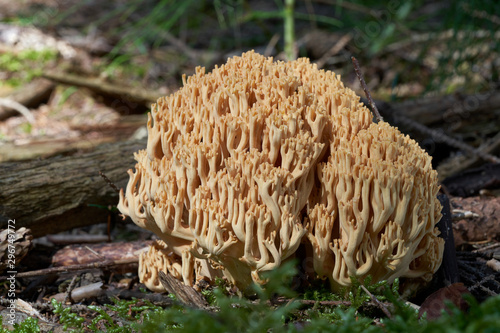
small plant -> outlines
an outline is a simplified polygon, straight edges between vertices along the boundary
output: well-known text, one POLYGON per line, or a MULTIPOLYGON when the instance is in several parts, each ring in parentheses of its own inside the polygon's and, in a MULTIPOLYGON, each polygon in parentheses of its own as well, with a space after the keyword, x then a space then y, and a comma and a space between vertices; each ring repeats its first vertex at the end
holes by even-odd
POLYGON ((254 290, 257 300, 252 302, 248 299, 226 296, 220 288, 213 289, 213 293, 218 310, 211 312, 198 309, 193 309, 176 306, 151 314, 150 321, 144 323, 141 328, 141 332, 156 332, 164 330, 169 330, 183 332, 265 332, 269 330, 276 332, 287 331, 287 322, 300 305, 298 301, 291 301, 283 305, 270 307, 269 302, 277 295, 281 295, 294 298, 295 294, 289 287, 292 278, 296 272, 293 263, 287 263, 276 270, 265 274, 264 278, 269 281, 264 288, 254 285, 254 290))
MULTIPOLYGON (((400 297, 397 291, 399 287, 398 280, 390 286, 385 282, 370 285, 366 284, 365 288, 379 300, 390 304, 391 318, 382 318, 377 325, 372 317, 360 313, 360 309, 371 298, 356 279, 350 292, 346 294, 345 301, 351 301, 351 307, 315 307, 307 311, 302 311, 300 302, 294 299, 297 295, 289 287, 288 281, 295 273, 294 265, 289 263, 267 274, 268 283, 265 288, 255 286, 257 301, 226 296, 218 287, 212 291, 217 310, 212 312, 198 309, 188 308, 177 305, 170 308, 149 313, 148 319, 140 327, 141 332, 175 331, 182 332, 296 332, 301 331, 314 332, 377 333, 416 332, 493 332, 500 327, 500 296, 493 297, 480 305, 472 299, 468 300, 472 308, 467 314, 450 305, 451 313, 445 313, 439 320, 431 322, 419 317, 417 311, 406 304, 400 297), (280 305, 272 305, 272 301, 279 294, 293 299, 287 303, 280 305)), ((319 300, 338 299, 338 295, 329 295, 325 292, 308 290, 308 295, 312 295, 319 300)))
POLYGON ((63 326, 64 330, 68 330, 68 328, 72 328, 76 329, 81 327, 84 321, 84 319, 76 314, 71 312, 71 308, 63 306, 61 302, 59 302, 52 298, 51 303, 54 308, 53 313, 59 315, 59 321, 63 326))
POLYGON ((52 300, 52 304, 54 307, 54 314, 59 315, 59 323, 63 325, 64 330, 69 330, 72 332, 85 332, 89 329, 95 332, 130 333, 138 331, 138 325, 143 321, 149 321, 149 316, 151 312, 155 312, 162 309, 146 300, 144 301, 135 299, 129 300, 122 300, 112 299, 114 305, 108 305, 104 307, 90 305, 88 308, 97 314, 88 325, 84 325, 85 319, 79 315, 72 312, 70 307, 65 307, 59 302, 52 300))
MULTIPOLYGON (((390 287, 386 282, 364 287, 374 296, 388 304, 391 314, 390 318, 385 317, 377 319, 361 311, 369 297, 358 282, 345 297, 344 301, 352 302, 351 306, 328 307, 316 305, 310 309, 303 309, 295 291, 290 288, 291 280, 296 271, 293 263, 288 263, 274 271, 268 272, 265 276, 269 281, 265 288, 254 286, 256 300, 234 297, 224 294, 225 287, 215 288, 212 292, 215 308, 210 310, 195 309, 177 304, 164 309, 154 305, 147 301, 135 300, 113 300, 114 304, 103 307, 88 306, 96 315, 87 325, 81 316, 73 313, 69 307, 63 307, 61 303, 53 300, 54 314, 59 315, 59 323, 63 325, 64 329, 71 332, 114 332, 118 333, 175 331, 180 332, 306 332, 375 333, 401 333, 409 331, 413 333, 442 332, 500 332, 500 296, 491 297, 480 305, 470 296, 465 296, 470 308, 468 312, 463 312, 451 304, 439 319, 431 321, 419 317, 418 311, 408 306, 399 296, 396 283, 390 287), (279 296, 284 296, 291 300, 276 305, 279 296)), ((1 327, 0 333, 14 332, 18 333, 39 332, 38 319, 29 318, 19 324, 15 324, 13 332, 1 327)), ((318 300, 339 299, 338 295, 329 295, 325 292, 316 293, 310 289, 305 295, 314 295, 318 300)))
POLYGON ((22 323, 18 324, 17 323, 13 325, 14 329, 13 330, 9 330, 3 327, 3 318, 4 317, 0 316, 0 333, 33 333, 40 332, 40 329, 38 325, 38 319, 32 318, 30 317, 23 321, 22 323))

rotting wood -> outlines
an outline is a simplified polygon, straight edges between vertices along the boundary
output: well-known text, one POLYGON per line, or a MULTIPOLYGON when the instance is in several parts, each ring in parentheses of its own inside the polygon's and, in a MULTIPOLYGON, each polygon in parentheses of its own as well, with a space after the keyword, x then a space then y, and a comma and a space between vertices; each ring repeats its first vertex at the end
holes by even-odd
POLYGON ((16 228, 25 227, 30 228, 34 237, 36 237, 71 229, 76 227, 101 223, 107 223, 110 212, 106 209, 108 205, 115 205, 118 201, 118 195, 99 175, 100 170, 120 187, 125 187, 129 177, 126 171, 133 168, 135 164, 133 153, 147 145, 144 140, 107 144, 100 146, 94 151, 75 156, 57 157, 20 163, 12 162, 0 164, 0 228, 5 228, 9 219, 16 221, 16 228))
POLYGON ((488 242, 500 240, 500 216, 498 213, 500 210, 500 197, 471 197, 467 198, 453 197, 450 200, 452 209, 457 209, 469 211, 476 213, 477 217, 455 221, 453 226, 455 245, 458 247, 462 245, 480 242, 488 242))
POLYGON ((96 261, 109 260, 114 261, 135 258, 138 262, 140 252, 147 249, 152 243, 152 241, 135 241, 133 242, 122 242, 98 244, 89 244, 85 245, 77 244, 65 246, 64 248, 59 250, 53 255, 52 260, 53 267, 54 266, 83 265, 92 263, 96 261))

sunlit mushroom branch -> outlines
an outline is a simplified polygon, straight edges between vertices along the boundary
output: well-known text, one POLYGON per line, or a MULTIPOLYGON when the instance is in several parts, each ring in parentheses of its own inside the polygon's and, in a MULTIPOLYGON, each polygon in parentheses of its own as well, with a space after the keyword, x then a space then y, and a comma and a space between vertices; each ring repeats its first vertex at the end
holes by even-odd
POLYGON ((431 158, 412 140, 384 122, 374 123, 371 114, 353 91, 344 87, 339 77, 332 72, 320 70, 306 58, 288 62, 276 62, 253 52, 248 52, 207 73, 199 67, 194 75, 183 79, 183 87, 174 94, 158 100, 148 117, 148 146, 134 155, 137 162, 126 189, 121 191, 118 208, 138 225, 154 232, 161 240, 141 257, 140 279, 152 290, 163 290, 158 278, 158 270, 167 271, 190 286, 202 279, 210 281, 216 276, 223 276, 244 290, 252 281, 262 283, 261 272, 270 270, 296 255, 297 250, 310 247, 317 277, 330 279, 332 290, 350 286, 352 276, 361 280, 370 274, 373 282, 404 277, 427 282, 441 264, 443 243, 435 226, 440 218, 441 207, 436 198, 438 189, 436 172, 431 168, 431 158))

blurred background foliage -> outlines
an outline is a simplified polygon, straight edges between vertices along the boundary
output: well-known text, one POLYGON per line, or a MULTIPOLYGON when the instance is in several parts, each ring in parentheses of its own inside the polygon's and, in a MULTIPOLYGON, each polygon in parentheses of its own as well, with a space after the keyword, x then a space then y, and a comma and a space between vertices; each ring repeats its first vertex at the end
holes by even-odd
MULTIPOLYGON (((455 0, 451 1, 394 0, 384 1, 360 0, 349 1, 321 0, 295 1, 292 20, 295 24, 294 42, 296 55, 309 57, 314 61, 320 59, 323 68, 354 77, 350 59, 351 54, 357 56, 365 70, 370 87, 379 98, 402 98, 431 93, 473 92, 493 89, 498 84, 499 52, 500 3, 494 0, 478 1, 455 0), (325 56, 343 37, 347 42, 333 54, 325 56)), ((94 63, 94 70, 111 79, 126 79, 137 84, 179 86, 181 73, 191 74, 197 65, 213 66, 224 61, 228 57, 250 49, 283 58, 284 40, 283 26, 288 15, 284 1, 232 0, 195 1, 155 0, 113 0, 104 2, 95 0, 39 0, 10 16, 4 17, 3 21, 35 26, 68 39, 82 38, 96 43, 102 41, 103 46, 94 49, 94 53, 102 57, 102 61, 94 63)))

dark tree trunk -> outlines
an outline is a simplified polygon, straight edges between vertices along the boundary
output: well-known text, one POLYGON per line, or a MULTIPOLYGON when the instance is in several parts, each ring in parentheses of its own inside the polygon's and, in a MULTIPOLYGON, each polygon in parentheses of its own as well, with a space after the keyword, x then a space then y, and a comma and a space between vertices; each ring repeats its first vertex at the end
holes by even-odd
POLYGON ((9 219, 15 220, 16 229, 24 226, 31 229, 35 237, 71 229, 75 227, 107 222, 109 214, 107 210, 107 205, 116 205, 118 201, 118 193, 110 187, 100 175, 99 170, 120 188, 126 186, 128 179, 127 170, 134 167, 133 152, 143 149, 146 145, 144 141, 128 141, 103 145, 90 152, 72 156, 51 158, 26 162, 11 162, 0 164, 0 228, 5 228, 9 219))

